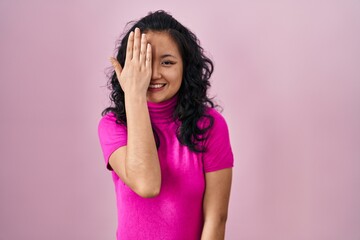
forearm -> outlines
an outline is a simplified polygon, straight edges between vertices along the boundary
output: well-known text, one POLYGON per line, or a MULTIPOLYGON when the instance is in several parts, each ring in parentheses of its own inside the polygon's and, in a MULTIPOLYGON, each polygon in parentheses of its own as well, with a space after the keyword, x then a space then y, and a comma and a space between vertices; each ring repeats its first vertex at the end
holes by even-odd
POLYGON ((147 104, 146 97, 133 96, 129 96, 125 95, 125 103, 127 118, 127 130, 128 134, 127 149, 125 161, 125 175, 128 181, 133 184, 133 189, 145 194, 156 195, 156 192, 159 191, 161 183, 161 174, 158 156, 149 114, 147 104))
POLYGON ((201 239, 202 240, 224 240, 225 238, 225 232, 226 222, 225 220, 221 221, 220 220, 218 221, 205 221, 203 228, 201 239))

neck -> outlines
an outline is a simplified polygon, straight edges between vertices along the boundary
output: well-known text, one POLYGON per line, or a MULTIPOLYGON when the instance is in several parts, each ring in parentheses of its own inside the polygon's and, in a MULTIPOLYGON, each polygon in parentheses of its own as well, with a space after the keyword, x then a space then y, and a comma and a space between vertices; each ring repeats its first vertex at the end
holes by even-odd
POLYGON ((162 102, 158 103, 151 102, 147 102, 148 107, 151 120, 153 123, 174 121, 173 115, 177 104, 177 99, 178 99, 177 95, 176 95, 171 98, 162 102))

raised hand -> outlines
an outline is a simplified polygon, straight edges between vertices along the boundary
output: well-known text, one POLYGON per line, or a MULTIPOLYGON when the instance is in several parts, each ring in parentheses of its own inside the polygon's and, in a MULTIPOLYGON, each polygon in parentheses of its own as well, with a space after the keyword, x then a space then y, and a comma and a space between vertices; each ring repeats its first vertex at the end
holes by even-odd
POLYGON ((145 33, 141 34, 139 28, 136 28, 134 33, 133 31, 129 34, 126 53, 125 64, 123 70, 120 64, 115 58, 111 58, 110 60, 115 70, 117 77, 122 88, 126 95, 128 94, 136 96, 145 96, 150 82, 152 71, 152 56, 151 45, 147 41, 145 33))
POLYGON ((125 103, 127 123, 127 145, 119 148, 110 156, 109 163, 116 173, 124 182, 129 187, 140 196, 145 197, 153 197, 159 194, 161 185, 161 172, 159 160, 147 104, 146 94, 150 83, 152 72, 152 56, 151 47, 146 38, 146 34, 141 34, 139 28, 135 28, 135 32, 131 32, 128 39, 125 62, 123 70, 117 59, 111 58, 111 60, 121 87, 125 93, 125 103))

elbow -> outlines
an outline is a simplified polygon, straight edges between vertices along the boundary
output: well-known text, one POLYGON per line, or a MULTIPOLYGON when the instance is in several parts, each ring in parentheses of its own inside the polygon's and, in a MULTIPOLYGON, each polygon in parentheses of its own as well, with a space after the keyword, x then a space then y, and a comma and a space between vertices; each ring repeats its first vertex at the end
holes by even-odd
POLYGON ((130 184, 127 185, 138 195, 143 198, 153 198, 159 195, 160 194, 161 186, 161 174, 160 169, 159 167, 158 171, 152 171, 148 172, 145 174, 141 172, 142 174, 137 173, 135 174, 131 171, 130 170, 131 176, 130 174, 126 174, 126 182, 130 184))
POLYGON ((142 188, 138 189, 135 191, 140 197, 145 198, 153 198, 158 196, 160 192, 160 187, 153 187, 155 188, 149 187, 145 187, 147 188, 142 188))
POLYGON ((219 216, 219 220, 220 224, 226 224, 228 216, 227 213, 225 213, 219 216))
POLYGON ((218 224, 226 224, 228 216, 227 211, 225 212, 218 213, 217 218, 216 217, 218 224))
POLYGON ((153 198, 158 196, 160 192, 160 190, 156 190, 152 191, 147 191, 140 192, 137 194, 143 198, 153 198))
POLYGON ((160 194, 161 186, 161 181, 157 182, 159 183, 148 184, 150 183, 144 183, 140 185, 136 186, 136 187, 134 190, 135 193, 144 198, 153 198, 159 195, 160 194))
POLYGON ((225 226, 227 221, 227 217, 228 217, 227 213, 220 213, 218 214, 209 216, 205 216, 205 223, 210 224, 213 226, 219 226, 217 227, 224 226, 225 226))

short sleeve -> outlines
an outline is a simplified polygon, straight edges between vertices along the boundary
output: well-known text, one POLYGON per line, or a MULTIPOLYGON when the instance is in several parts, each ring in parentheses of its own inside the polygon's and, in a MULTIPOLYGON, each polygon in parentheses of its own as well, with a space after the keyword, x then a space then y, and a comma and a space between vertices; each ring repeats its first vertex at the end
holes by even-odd
POLYGON ((109 160, 110 156, 114 151, 120 147, 127 145, 127 131, 125 125, 117 124, 115 115, 112 113, 108 113, 101 118, 98 125, 98 135, 105 162, 108 169, 113 170, 109 164, 109 160))
POLYGON ((203 155, 203 159, 204 169, 205 172, 210 172, 233 167, 234 161, 230 140, 228 128, 227 124, 225 120, 221 114, 212 108, 208 110, 208 114, 214 118, 213 126, 209 131, 207 140, 205 141, 205 145, 206 151, 203 155))

